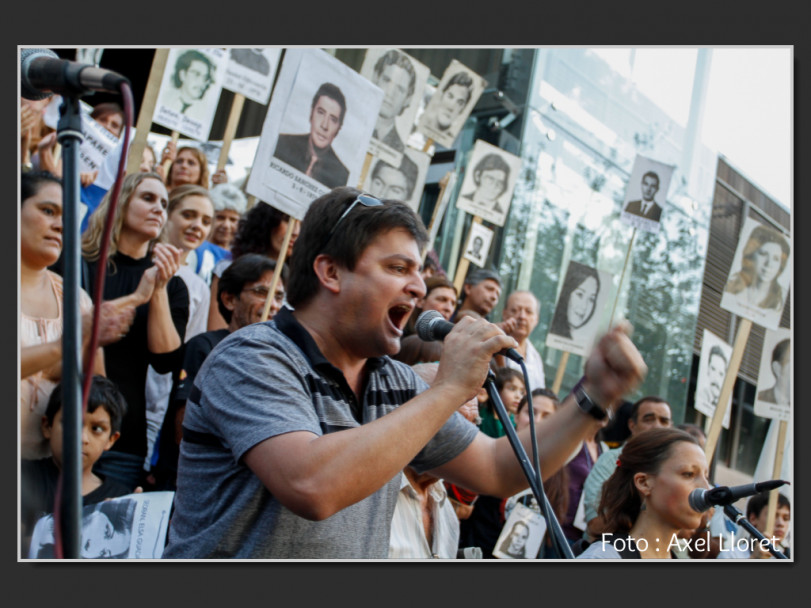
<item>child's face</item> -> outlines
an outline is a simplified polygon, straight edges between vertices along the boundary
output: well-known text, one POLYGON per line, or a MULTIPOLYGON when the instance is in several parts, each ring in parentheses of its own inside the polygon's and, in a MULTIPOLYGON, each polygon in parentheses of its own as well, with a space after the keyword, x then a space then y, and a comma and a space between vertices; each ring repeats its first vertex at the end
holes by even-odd
MULTIPOLYGON (((89 470, 99 458, 103 452, 111 448, 119 436, 119 432, 112 433, 110 417, 106 409, 100 406, 95 411, 85 413, 83 417, 82 434, 82 470, 89 470)), ((43 417, 42 430, 44 437, 49 440, 55 462, 61 469, 63 452, 63 439, 62 410, 60 409, 54 417, 53 425, 49 426, 45 417, 43 417)))
POLYGON ((514 378, 507 381, 503 386, 499 394, 506 409, 510 414, 516 414, 518 406, 525 393, 524 383, 514 378))

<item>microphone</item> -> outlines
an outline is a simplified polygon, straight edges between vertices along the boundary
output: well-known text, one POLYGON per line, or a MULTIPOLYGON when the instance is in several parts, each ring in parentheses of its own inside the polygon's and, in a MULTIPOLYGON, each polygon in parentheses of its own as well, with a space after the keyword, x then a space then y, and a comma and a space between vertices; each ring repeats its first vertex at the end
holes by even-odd
POLYGON ((119 88, 122 83, 130 84, 127 78, 112 71, 59 58, 57 54, 48 49, 22 49, 21 54, 21 97, 31 100, 45 99, 53 94, 75 96, 94 91, 119 92, 119 88))
POLYGON ((750 496, 774 489, 786 484, 790 482, 782 480, 770 480, 762 482, 731 487, 723 486, 718 486, 709 490, 700 488, 692 491, 688 498, 689 505, 695 512, 703 512, 714 506, 729 505, 744 497, 750 496))
MULTIPOLYGON (((422 340, 429 341, 437 340, 442 341, 454 327, 454 324, 444 319, 441 313, 435 310, 428 310, 420 314, 415 325, 417 334, 422 340)), ((508 348, 497 353, 507 357, 518 363, 523 361, 522 357, 514 348, 508 348)))

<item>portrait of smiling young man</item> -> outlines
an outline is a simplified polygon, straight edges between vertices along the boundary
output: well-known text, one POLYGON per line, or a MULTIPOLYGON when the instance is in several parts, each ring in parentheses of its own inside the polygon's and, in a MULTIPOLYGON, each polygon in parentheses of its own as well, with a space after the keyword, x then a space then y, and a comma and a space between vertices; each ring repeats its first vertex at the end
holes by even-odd
MULTIPOLYGON (((336 188, 313 202, 303 220, 287 288, 287 305, 269 322, 253 324, 229 335, 212 351, 197 376, 185 413, 173 519, 164 558, 380 559, 387 557, 392 515, 400 485, 400 473, 406 465, 484 494, 508 497, 529 485, 507 439, 488 438, 456 411, 481 388, 494 353, 517 343, 485 319, 463 318, 446 337, 435 381, 430 387, 409 367, 389 357, 398 352, 405 324, 426 289, 419 271, 427 234, 417 214, 401 201, 373 199, 353 188, 336 188)), ((536 433, 545 477, 560 468, 574 448, 607 421, 606 409, 639 384, 647 368, 627 335, 631 329, 623 324, 609 331, 586 362, 584 388, 593 404, 588 410, 571 395, 536 433)), ((529 428, 518 435, 530 450, 529 428)))

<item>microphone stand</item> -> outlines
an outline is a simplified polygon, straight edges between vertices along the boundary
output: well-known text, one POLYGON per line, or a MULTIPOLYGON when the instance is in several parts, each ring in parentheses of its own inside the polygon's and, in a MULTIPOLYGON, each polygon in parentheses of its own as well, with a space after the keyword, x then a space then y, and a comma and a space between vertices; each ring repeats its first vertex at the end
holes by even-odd
POLYGON ((62 532, 64 558, 78 558, 80 553, 82 500, 81 495, 81 445, 82 409, 81 379, 82 371, 82 343, 79 298, 80 283, 79 216, 80 185, 78 164, 79 148, 84 138, 82 131, 80 104, 78 96, 63 95, 63 101, 60 107, 60 119, 57 126, 57 138, 63 149, 63 233, 64 237, 63 304, 63 350, 62 373, 63 407, 63 460, 62 464, 63 482, 61 493, 59 526, 62 532))
POLYGON ((761 548, 764 542, 768 545, 769 552, 777 558, 782 559, 788 559, 788 557, 780 551, 756 528, 743 515, 733 504, 728 504, 723 507, 724 514, 735 523, 744 528, 754 537, 761 541, 761 548))
POLYGON ((532 468, 525 450, 511 422, 495 385, 495 375, 490 368, 484 386, 506 433, 508 439, 527 479, 537 502, 542 509, 547 520, 547 526, 554 539, 563 558, 568 559, 575 559, 571 549, 563 534, 561 527, 542 488, 540 470, 536 471, 532 468))

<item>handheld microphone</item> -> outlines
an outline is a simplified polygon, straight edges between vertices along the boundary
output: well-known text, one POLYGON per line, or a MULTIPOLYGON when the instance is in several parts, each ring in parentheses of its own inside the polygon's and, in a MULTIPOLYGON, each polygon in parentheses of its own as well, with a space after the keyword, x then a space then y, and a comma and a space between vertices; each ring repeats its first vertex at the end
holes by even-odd
POLYGON ((770 480, 767 481, 731 487, 724 486, 720 486, 710 489, 696 489, 692 491, 688 498, 689 505, 695 512, 703 512, 714 506, 729 505, 744 497, 751 496, 759 493, 777 488, 790 482, 782 480, 770 480))
MULTIPOLYGON (((430 310, 422 312, 416 321, 416 333, 422 340, 429 341, 437 340, 442 341, 454 327, 454 324, 444 319, 441 313, 435 310, 430 310)), ((514 348, 508 348, 497 353, 507 357, 518 363, 523 361, 522 357, 514 348)))
POLYGON ((118 92, 122 83, 130 84, 127 78, 112 71, 59 58, 57 54, 48 49, 22 49, 21 54, 21 97, 30 100, 44 99, 54 94, 75 96, 94 91, 118 92))

